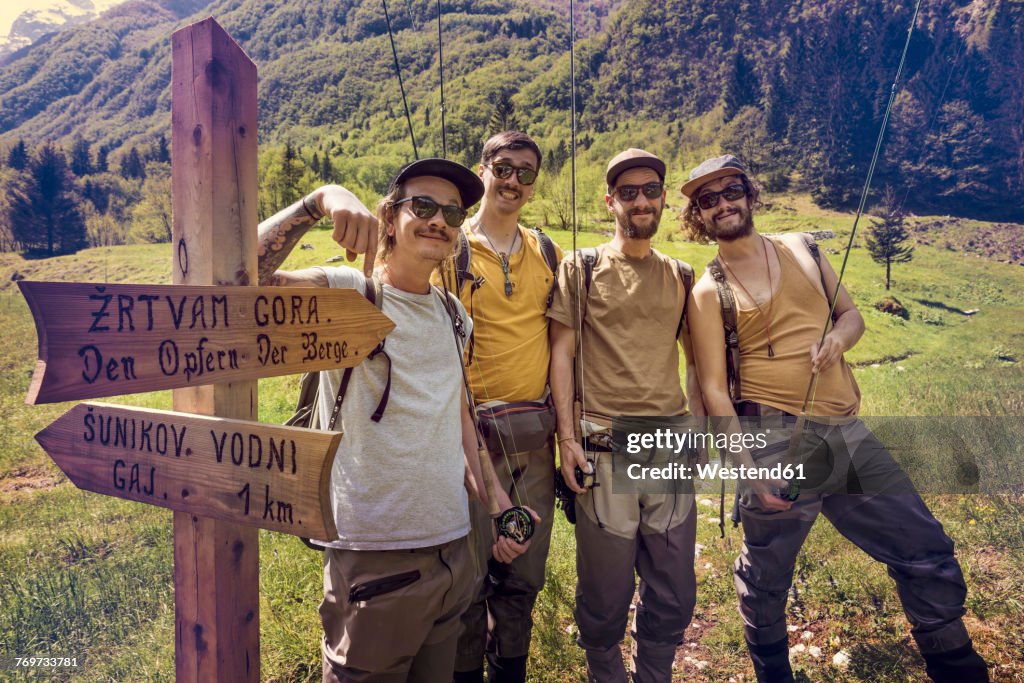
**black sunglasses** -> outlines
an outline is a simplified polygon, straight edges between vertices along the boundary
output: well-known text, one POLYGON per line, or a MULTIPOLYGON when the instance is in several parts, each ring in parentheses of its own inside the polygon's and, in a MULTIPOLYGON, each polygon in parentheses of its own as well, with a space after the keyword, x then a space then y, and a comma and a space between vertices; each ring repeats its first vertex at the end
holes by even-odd
POLYGON ((488 166, 495 177, 504 180, 509 178, 515 171, 518 182, 522 185, 527 186, 534 184, 538 176, 538 172, 528 167, 515 167, 506 163, 494 163, 488 166))
POLYGON ((622 202, 633 202, 641 191, 645 197, 652 200, 656 199, 662 195, 664 190, 663 184, 659 182, 650 182, 641 186, 635 185, 624 185, 617 187, 614 191, 622 202))
POLYGON ((717 192, 711 191, 698 195, 696 199, 697 204, 701 209, 706 210, 713 208, 719 203, 719 198, 722 197, 729 201, 734 201, 746 196, 747 192, 746 187, 741 183, 732 184, 717 192))
POLYGON ((431 198, 424 196, 414 196, 394 201, 393 207, 410 201, 412 211, 415 216, 422 219, 431 219, 440 209, 447 225, 454 228, 460 227, 464 222, 468 214, 466 210, 456 205, 441 205, 431 198))

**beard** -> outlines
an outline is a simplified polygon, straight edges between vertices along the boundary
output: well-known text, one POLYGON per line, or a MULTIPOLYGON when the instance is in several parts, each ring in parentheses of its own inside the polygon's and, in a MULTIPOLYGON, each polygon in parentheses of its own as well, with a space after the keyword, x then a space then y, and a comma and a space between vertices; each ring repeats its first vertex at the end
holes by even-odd
POLYGON ((661 208, 651 207, 648 211, 641 213, 630 211, 617 214, 618 223, 622 226, 626 237, 630 239, 649 239, 656 234, 660 222, 661 208))
POLYGON ((749 209, 742 207, 738 207, 730 209, 728 215, 715 215, 705 227, 712 239, 717 242, 730 242, 751 235, 754 229, 752 213, 749 209), (728 224, 724 224, 724 220, 739 215, 739 220, 733 220, 728 224), (723 219, 723 224, 718 223, 723 219))

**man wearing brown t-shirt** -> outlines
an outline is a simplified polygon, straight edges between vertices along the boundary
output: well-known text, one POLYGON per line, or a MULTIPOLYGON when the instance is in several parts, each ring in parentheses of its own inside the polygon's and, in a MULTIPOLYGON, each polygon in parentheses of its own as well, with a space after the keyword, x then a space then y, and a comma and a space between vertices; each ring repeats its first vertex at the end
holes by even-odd
POLYGON ((754 479, 739 501, 745 542, 735 565, 735 580, 747 643, 759 683, 786 683, 794 680, 790 665, 786 620, 786 603, 798 553, 819 512, 860 548, 888 566, 931 678, 938 683, 970 683, 988 680, 985 662, 976 654, 962 620, 966 587, 950 541, 893 458, 857 417, 861 393, 843 356, 862 336, 865 323, 848 293, 840 286, 829 330, 819 345, 822 330, 839 280, 826 259, 820 257, 820 269, 805 239, 796 233, 768 239, 754 229, 752 214, 760 192, 736 157, 728 155, 707 160, 692 171, 680 191, 691 200, 684 214, 684 226, 695 241, 718 243, 718 258, 694 287, 689 314, 703 398, 714 422, 731 432, 739 429, 737 414, 777 421, 803 413, 808 414, 800 455, 811 468, 820 463, 837 463, 817 482, 800 490, 754 479), (730 394, 723 328, 723 307, 715 274, 725 285, 722 299, 733 297, 738 341, 738 371, 732 374, 734 395, 730 394), (817 375, 813 406, 803 410, 810 376, 817 375))
POLYGON ((616 156, 608 165, 606 205, 616 220, 616 234, 608 244, 566 257, 561 264, 551 307, 551 389, 556 405, 562 476, 576 494, 577 586, 575 616, 579 629, 578 644, 585 649, 589 680, 604 683, 619 683, 627 680, 620 648, 635 587, 634 571, 640 576, 640 594, 633 625, 632 681, 639 683, 670 680, 674 655, 695 606, 694 556, 696 520, 693 493, 613 492, 613 464, 610 443, 611 419, 623 416, 680 416, 688 414, 687 401, 680 384, 678 342, 682 342, 687 356, 687 387, 693 413, 703 414, 685 323, 681 325, 687 294, 682 272, 690 269, 650 247, 665 205, 664 162, 644 150, 630 149, 616 156), (575 468, 593 472, 600 486, 581 488, 575 477, 575 468), (574 358, 580 370, 574 379, 574 358), (573 405, 578 397, 581 411, 573 405))

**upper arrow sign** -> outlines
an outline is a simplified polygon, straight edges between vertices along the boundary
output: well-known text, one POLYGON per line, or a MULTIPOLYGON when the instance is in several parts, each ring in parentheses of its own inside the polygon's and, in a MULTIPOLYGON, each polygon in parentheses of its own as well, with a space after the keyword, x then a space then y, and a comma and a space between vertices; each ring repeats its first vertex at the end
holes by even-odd
POLYGON ((172 285, 129 285, 19 281, 20 286, 34 316, 39 342, 39 357, 26 402, 33 404, 134 393, 347 367, 358 365, 395 325, 355 290, 319 288, 248 287, 207 287, 172 285))
POLYGON ((330 471, 342 434, 159 410, 141 409, 91 402, 75 406, 35 436, 38 442, 77 487, 85 490, 291 534, 320 539, 335 539, 337 534, 329 496, 330 471))

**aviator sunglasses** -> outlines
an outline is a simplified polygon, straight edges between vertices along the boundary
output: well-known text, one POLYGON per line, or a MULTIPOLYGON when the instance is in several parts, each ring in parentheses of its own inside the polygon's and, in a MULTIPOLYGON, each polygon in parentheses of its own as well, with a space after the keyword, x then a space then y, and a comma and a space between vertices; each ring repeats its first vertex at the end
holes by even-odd
POLYGON ((616 188, 614 192, 617 194, 620 200, 626 202, 633 202, 641 191, 647 199, 655 200, 663 194, 663 184, 659 182, 650 182, 641 186, 635 185, 623 185, 616 188))
POLYGON ((495 163, 488 165, 484 165, 489 168, 495 177, 504 180, 509 178, 515 171, 518 182, 522 185, 527 186, 533 185, 537 178, 538 172, 528 167, 515 167, 506 163, 495 163))
POLYGON ((445 223, 452 228, 459 228, 464 222, 468 213, 465 209, 456 205, 441 205, 429 197, 421 196, 414 196, 394 201, 393 207, 410 201, 413 214, 418 218, 429 219, 436 215, 439 209, 441 210, 445 223))
POLYGON ((742 183, 732 184, 717 192, 711 191, 699 195, 696 199, 697 205, 704 210, 708 210, 717 206, 720 197, 724 198, 729 201, 734 201, 739 199, 747 194, 746 188, 742 183))

